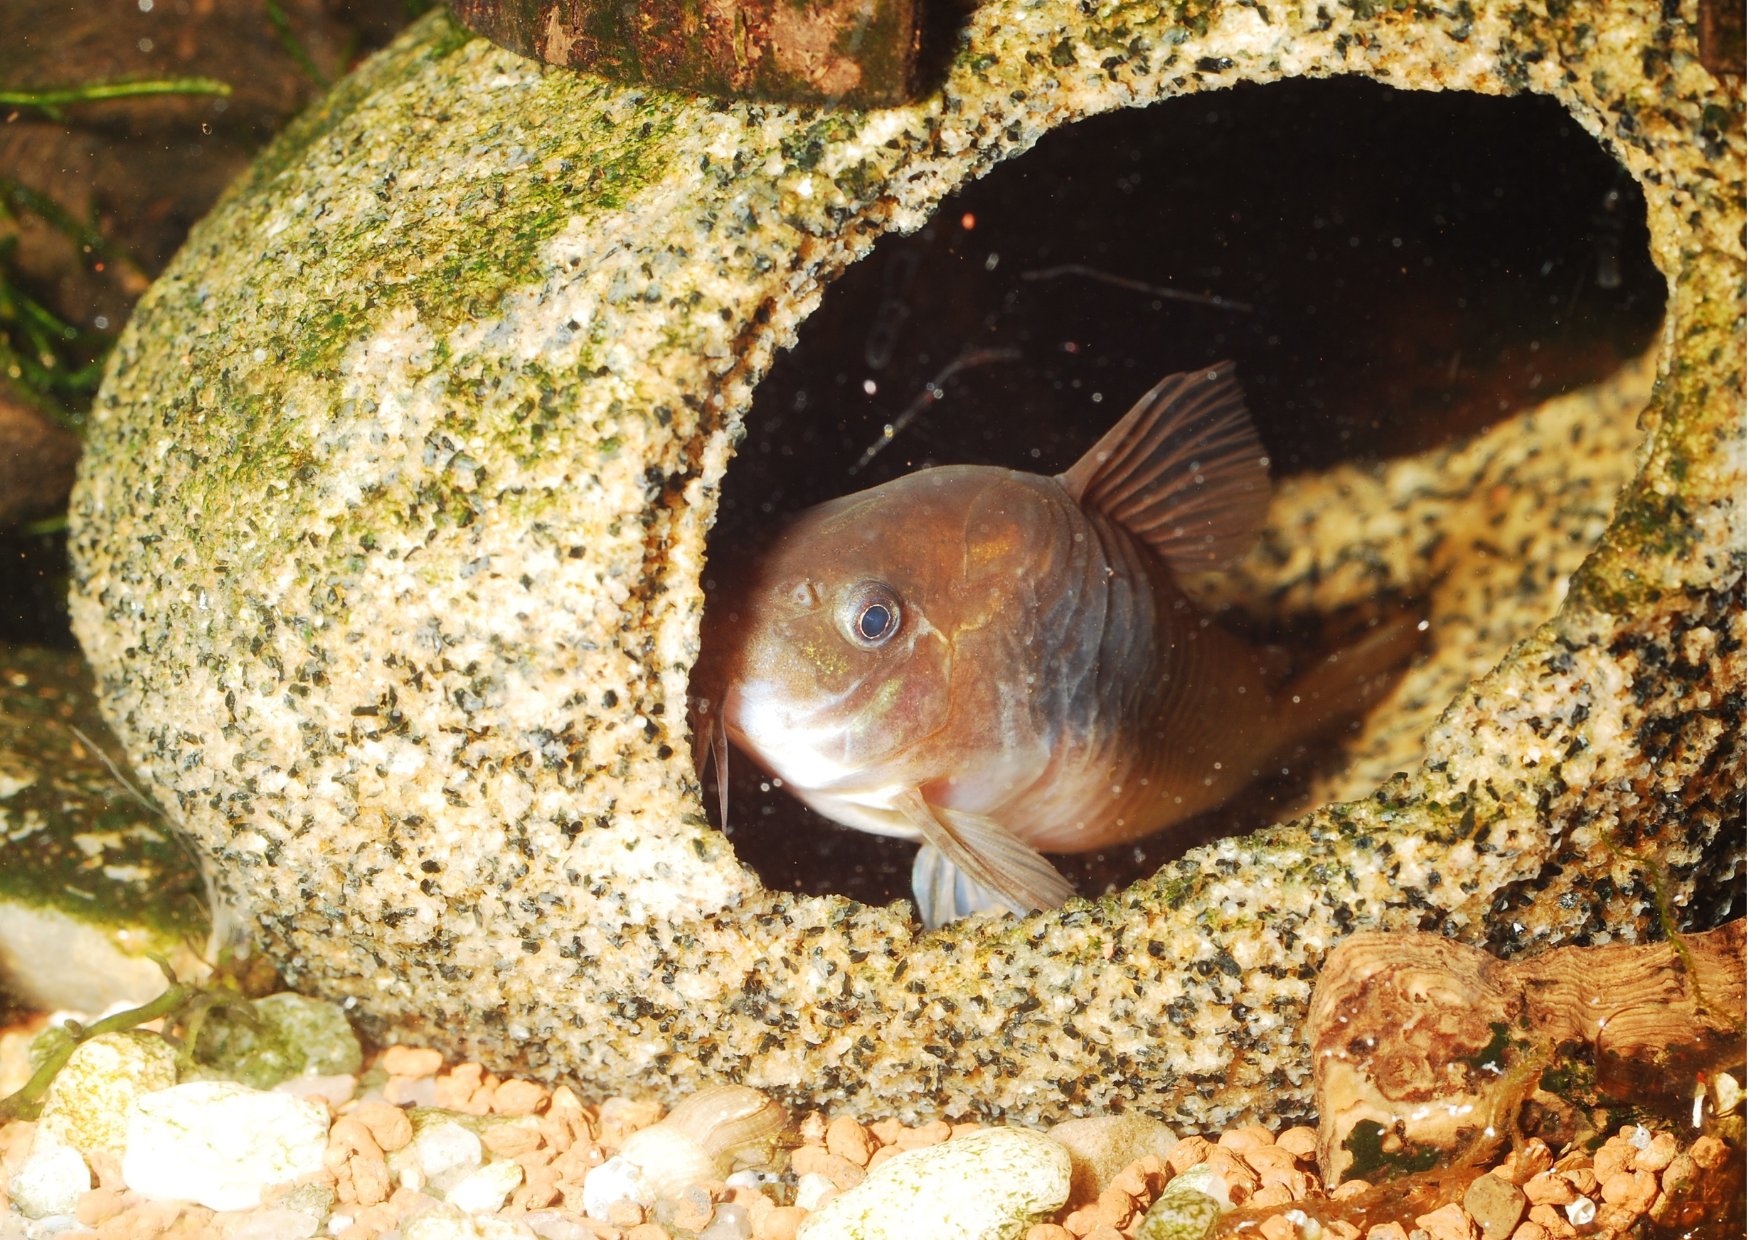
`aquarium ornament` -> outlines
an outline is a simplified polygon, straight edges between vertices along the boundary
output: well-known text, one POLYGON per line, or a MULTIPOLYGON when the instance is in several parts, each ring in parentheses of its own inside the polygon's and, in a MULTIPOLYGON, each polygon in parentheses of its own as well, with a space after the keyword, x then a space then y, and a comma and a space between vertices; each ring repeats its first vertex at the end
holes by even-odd
POLYGON ((457 0, 451 6, 457 18, 472 31, 524 56, 626 82, 706 95, 861 108, 898 105, 909 100, 915 92, 920 10, 915 0, 840 0, 836 3, 797 5, 780 0, 737 0, 725 5, 693 5, 677 0, 457 0))

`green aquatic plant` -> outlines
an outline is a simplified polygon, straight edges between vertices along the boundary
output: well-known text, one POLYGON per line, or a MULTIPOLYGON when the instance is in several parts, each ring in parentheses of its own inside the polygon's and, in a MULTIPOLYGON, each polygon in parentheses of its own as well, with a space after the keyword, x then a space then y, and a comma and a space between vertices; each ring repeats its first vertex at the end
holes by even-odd
POLYGON ((187 95, 228 97, 233 91, 228 83, 206 77, 186 77, 182 78, 100 81, 70 86, 12 89, 0 88, 0 105, 35 108, 56 121, 64 119, 63 108, 71 105, 125 98, 168 95, 187 95))
MULTIPOLYGON (((62 319, 26 291, 19 272, 17 234, 0 239, 0 371, 25 400, 70 430, 81 431, 84 413, 95 394, 114 334, 75 327, 62 319)), ((0 220, 20 223, 27 214, 40 219, 98 261, 113 262, 139 269, 138 262, 102 234, 94 219, 82 222, 54 199, 10 177, 0 175, 0 220)))
POLYGON ((169 983, 165 991, 144 1005, 114 1014, 87 1026, 73 1019, 40 1035, 32 1050, 40 1059, 29 1080, 19 1090, 0 1100, 0 1120, 34 1120, 39 1115, 48 1090, 79 1046, 101 1035, 124 1032, 155 1021, 163 1022, 158 1034, 177 1049, 179 1074, 195 1066, 202 1030, 215 1014, 260 1034, 263 1023, 248 998, 248 991, 271 989, 261 983, 256 962, 224 959, 203 987, 182 983, 166 960, 153 956, 169 983))
MULTIPOLYGON (((20 396, 71 431, 82 433, 84 414, 96 393, 110 349, 119 332, 86 330, 65 321, 27 292, 17 259, 18 235, 0 239, 0 371, 20 396)), ((233 93, 230 84, 209 77, 189 77, 94 81, 75 85, 0 89, 0 105, 38 110, 52 120, 65 121, 67 107, 119 99, 169 95, 227 97, 233 93)), ((91 262, 118 265, 143 279, 150 279, 141 261, 102 232, 93 213, 83 221, 52 197, 10 176, 0 176, 0 220, 17 224, 32 215, 69 239, 91 262)))

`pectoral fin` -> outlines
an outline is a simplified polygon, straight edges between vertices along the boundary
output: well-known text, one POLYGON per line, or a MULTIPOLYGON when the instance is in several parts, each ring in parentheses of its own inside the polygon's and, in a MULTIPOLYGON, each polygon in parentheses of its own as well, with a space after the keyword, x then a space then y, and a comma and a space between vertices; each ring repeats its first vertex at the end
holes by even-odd
POLYGON ((980 908, 1005 907, 1019 915, 1058 906, 1075 893, 1073 887, 1040 854, 1023 843, 998 823, 983 816, 931 806, 917 789, 894 798, 893 805, 925 838, 924 850, 937 854, 926 861, 920 854, 913 871, 913 884, 923 919, 931 928, 980 908))
POLYGON ((949 862, 933 844, 925 842, 918 848, 912 870, 912 885, 919 916, 927 929, 932 930, 976 912, 1005 910, 1018 912, 1006 897, 973 881, 949 862))
POLYGON ((726 833, 729 828, 728 740, 725 721, 709 699, 694 697, 689 702, 692 718, 692 753, 695 772, 702 783, 711 762, 715 764, 719 803, 719 828, 726 833))

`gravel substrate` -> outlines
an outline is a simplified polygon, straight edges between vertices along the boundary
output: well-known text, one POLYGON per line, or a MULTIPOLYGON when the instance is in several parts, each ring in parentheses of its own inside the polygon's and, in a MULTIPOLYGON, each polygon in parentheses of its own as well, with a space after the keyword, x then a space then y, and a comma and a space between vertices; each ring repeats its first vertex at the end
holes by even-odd
MULTIPOLYGON (((318 1235, 358 1240, 793 1240, 810 1215, 898 1154, 960 1140, 982 1126, 938 1121, 909 1128, 891 1118, 865 1123, 848 1114, 788 1117, 753 1091, 724 1091, 769 1154, 757 1167, 686 1179, 686 1153, 642 1155, 647 1178, 683 1184, 652 1207, 614 1197, 627 1140, 664 1118, 660 1104, 625 1097, 587 1106, 568 1088, 495 1077, 475 1062, 446 1066, 436 1051, 396 1045, 378 1054, 361 1075, 308 1076, 285 1081, 271 1093, 301 1097, 327 1124, 326 1146, 317 1167, 261 1191, 258 1208, 223 1210, 137 1191, 150 1163, 134 1127, 125 1146, 84 1153, 92 1187, 71 1197, 71 1214, 27 1217, 51 1149, 66 1157, 53 1120, 0 1126, 0 1176, 14 1207, 0 1214, 0 1233, 42 1240, 56 1234, 94 1231, 99 1240, 299 1240, 318 1235)), ((1625 1235, 1645 1219, 1671 1226, 1695 1182, 1722 1175, 1741 1153, 1710 1134, 1684 1144, 1674 1133, 1627 1126, 1592 1152, 1557 1154, 1533 1139, 1495 1165, 1374 1187, 1355 1180, 1326 1192, 1315 1166, 1316 1132, 1303 1126, 1277 1132, 1255 1125, 1215 1134, 1186 1136, 1132 1161, 1094 1187, 1077 1175, 1074 1192, 1053 1216, 1019 1233, 1027 1240, 1085 1240, 1248 1234, 1279 1240, 1554 1240, 1625 1235), (1181 1228, 1154 1205, 1171 1181, 1199 1166, 1194 1183, 1228 1207, 1212 1231, 1181 1228)), ((261 1095, 220 1083, 212 1086, 260 1101, 261 1095)), ((204 1184, 190 1195, 212 1201, 204 1184)), ((1058 1140, 1080 1153, 1064 1129, 1058 1140)))

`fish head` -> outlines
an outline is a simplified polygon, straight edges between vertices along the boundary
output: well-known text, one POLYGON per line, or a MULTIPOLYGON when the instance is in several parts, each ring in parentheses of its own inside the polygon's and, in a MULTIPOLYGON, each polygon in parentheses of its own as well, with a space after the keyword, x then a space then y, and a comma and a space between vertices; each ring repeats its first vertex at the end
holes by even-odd
POLYGON ((981 469, 952 467, 927 470, 808 510, 790 521, 750 563, 728 574, 732 579, 707 608, 698 682, 714 687, 731 740, 797 791, 841 792, 919 784, 939 773, 932 768, 952 761, 939 742, 955 711, 955 662, 963 631, 988 623, 988 591, 976 588, 984 564, 967 549, 967 514, 977 509, 981 469))

